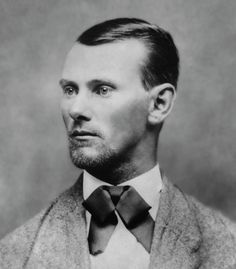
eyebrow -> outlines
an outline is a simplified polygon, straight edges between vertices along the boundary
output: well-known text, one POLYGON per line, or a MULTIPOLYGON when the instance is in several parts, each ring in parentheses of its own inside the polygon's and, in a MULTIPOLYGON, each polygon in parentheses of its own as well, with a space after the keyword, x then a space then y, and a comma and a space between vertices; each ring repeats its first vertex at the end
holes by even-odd
MULTIPOLYGON (((108 79, 94 79, 92 80, 88 82, 87 81, 87 85, 89 88, 99 84, 105 84, 112 87, 116 88, 117 86, 116 87, 115 83, 108 79)), ((59 85, 62 87, 64 87, 68 85, 73 86, 78 88, 79 87, 77 83, 73 81, 64 79, 60 79, 59 81, 59 85)))
POLYGON ((78 88, 77 82, 76 84, 74 81, 67 80, 65 79, 61 79, 60 81, 59 79, 59 85, 62 87, 64 87, 68 85, 73 86, 77 88, 78 88))

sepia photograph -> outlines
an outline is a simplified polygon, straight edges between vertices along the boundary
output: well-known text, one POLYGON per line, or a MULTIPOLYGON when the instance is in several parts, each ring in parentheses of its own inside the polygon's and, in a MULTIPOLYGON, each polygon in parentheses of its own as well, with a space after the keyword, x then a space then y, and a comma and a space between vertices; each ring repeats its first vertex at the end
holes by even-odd
POLYGON ((0 114, 0 269, 200 269, 236 269, 236 88, 236 0, 207 0, 203 1, 185 0, 122 0, 74 0, 70 1, 0 0, 0 81, 1 87, 0 114))

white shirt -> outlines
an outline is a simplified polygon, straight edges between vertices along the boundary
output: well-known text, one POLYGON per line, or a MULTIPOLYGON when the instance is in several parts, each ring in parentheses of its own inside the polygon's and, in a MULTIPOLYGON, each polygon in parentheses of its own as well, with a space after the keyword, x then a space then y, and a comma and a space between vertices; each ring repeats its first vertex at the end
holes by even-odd
MULTIPOLYGON (((112 235, 104 252, 96 256, 90 255, 92 269, 143 269, 148 268, 150 255, 139 242, 138 242, 133 234, 127 230, 118 215, 118 223, 112 235)), ((155 221, 159 203, 160 192, 162 188, 162 182, 159 167, 158 163, 155 167, 145 173, 118 185, 120 186, 127 185, 134 187, 142 197, 151 207, 149 211, 151 216, 155 221)), ((89 174, 88 172, 84 171, 83 193, 84 199, 87 199, 94 190, 102 185, 112 185, 96 178, 89 174)), ((89 227, 91 218, 91 214, 86 210, 87 234, 89 231, 89 227)))

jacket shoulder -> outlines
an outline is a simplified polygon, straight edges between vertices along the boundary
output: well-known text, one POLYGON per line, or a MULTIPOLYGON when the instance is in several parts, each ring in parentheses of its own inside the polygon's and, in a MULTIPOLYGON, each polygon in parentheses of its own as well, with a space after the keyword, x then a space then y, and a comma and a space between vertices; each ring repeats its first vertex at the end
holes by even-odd
POLYGON ((236 224, 231 220, 218 211, 210 208, 204 205, 192 197, 188 196, 187 200, 188 199, 194 213, 201 233, 202 241, 200 251, 202 259, 205 263, 203 268, 210 268, 209 266, 212 264, 218 264, 220 268, 225 268, 226 260, 228 265, 236 266, 236 224))
POLYGON ((227 233, 231 234, 235 239, 236 237, 236 223, 232 220, 228 218, 219 211, 218 211, 207 206, 198 201, 194 198, 188 195, 188 199, 192 205, 194 211, 198 221, 203 231, 206 230, 209 232, 211 231, 212 234, 215 234, 215 232, 219 233, 219 232, 223 233, 227 233))
POLYGON ((0 269, 11 268, 24 268, 24 266, 27 262, 30 256, 32 250, 37 239, 39 233, 44 223, 53 219, 63 211, 64 209, 63 205, 68 202, 71 193, 71 189, 64 192, 60 195, 46 208, 29 220, 24 224, 13 231, 0 240, 0 269))
POLYGON ((23 268, 24 264, 25 263, 33 245, 34 240, 37 236, 37 231, 38 231, 43 218, 47 210, 43 210, 38 214, 23 225, 16 229, 12 232, 4 237, 0 242, 0 268, 23 268))

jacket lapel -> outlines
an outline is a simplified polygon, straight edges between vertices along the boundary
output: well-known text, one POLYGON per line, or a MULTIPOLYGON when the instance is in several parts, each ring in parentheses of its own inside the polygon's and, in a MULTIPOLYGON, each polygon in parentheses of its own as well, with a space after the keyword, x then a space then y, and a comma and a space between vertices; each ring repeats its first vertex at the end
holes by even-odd
POLYGON ((201 240, 197 221, 183 193, 169 182, 164 175, 163 179, 164 187, 161 194, 159 207, 156 220, 150 258, 150 269, 158 268, 159 269, 170 269, 168 268, 183 269, 198 268, 200 263, 198 252, 197 252, 200 246, 201 240))
POLYGON ((82 204, 82 175, 80 177, 74 186, 63 194, 53 203, 44 216, 41 222, 41 225, 35 240, 30 257, 26 265, 26 268, 48 268, 53 269, 68 268, 73 269, 77 268, 86 269, 90 269, 90 261, 87 240, 85 217, 85 213, 82 204))

